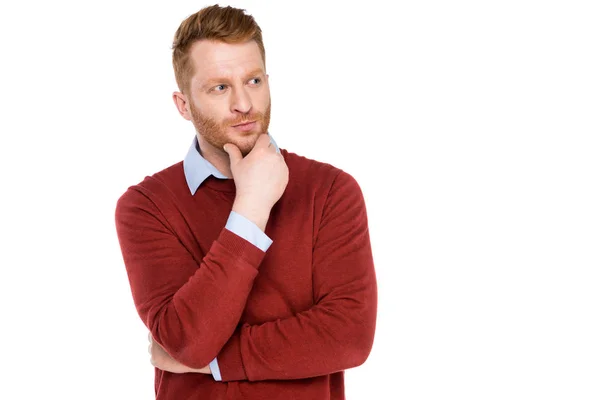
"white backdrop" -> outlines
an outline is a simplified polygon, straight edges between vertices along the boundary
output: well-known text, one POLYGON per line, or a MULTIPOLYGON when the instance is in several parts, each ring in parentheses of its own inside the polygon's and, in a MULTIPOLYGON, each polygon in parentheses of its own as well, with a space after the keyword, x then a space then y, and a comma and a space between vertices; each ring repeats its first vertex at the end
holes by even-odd
MULTIPOLYGON (((366 199, 379 288, 378 326, 372 354, 363 366, 347 371, 347 399, 600 399, 600 158, 600 14, 594 1, 458 1, 372 2, 301 1, 296 3, 268 1, 234 1, 228 4, 247 9, 263 28, 273 103, 271 132, 281 148, 345 169, 359 181, 366 199)), ((134 307, 114 228, 114 208, 117 199, 129 185, 184 158, 194 127, 178 115, 170 97, 175 87, 170 56, 171 39, 181 20, 209 3, 129 1, 79 2, 25 1, 0 5, 1 83, 0 147, 2 206, 0 269, 1 399, 153 399, 153 371, 147 352, 146 330, 134 307)))

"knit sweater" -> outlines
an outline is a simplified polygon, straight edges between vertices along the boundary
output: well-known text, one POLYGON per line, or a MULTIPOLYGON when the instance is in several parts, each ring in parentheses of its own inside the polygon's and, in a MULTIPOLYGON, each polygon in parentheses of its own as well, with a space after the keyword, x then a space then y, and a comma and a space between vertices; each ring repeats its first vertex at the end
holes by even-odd
POLYGON ((216 381, 211 374, 192 373, 176 374, 155 369, 156 399, 297 399, 301 400, 344 399, 344 370, 361 365, 369 355, 374 338, 377 304, 377 288, 369 235, 366 208, 360 187, 351 175, 328 164, 315 161, 280 149, 289 170, 289 182, 281 198, 272 208, 264 233, 274 241, 266 252, 225 228, 235 197, 235 181, 208 177, 192 196, 186 182, 181 161, 128 188, 117 202, 115 217, 117 232, 137 312, 156 340, 174 359, 190 367, 203 368, 217 357, 222 381, 216 381))

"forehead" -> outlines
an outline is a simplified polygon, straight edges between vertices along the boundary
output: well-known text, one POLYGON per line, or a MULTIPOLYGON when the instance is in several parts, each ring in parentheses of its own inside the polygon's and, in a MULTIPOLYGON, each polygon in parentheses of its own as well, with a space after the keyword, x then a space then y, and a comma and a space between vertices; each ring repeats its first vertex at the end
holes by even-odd
POLYGON ((261 69, 264 73, 264 65, 259 48, 254 40, 243 43, 235 44, 230 44, 214 41, 202 40, 194 44, 190 50, 190 56, 193 62, 194 68, 194 74, 193 79, 200 82, 210 79, 220 77, 228 77, 233 78, 243 76, 257 69, 261 69))

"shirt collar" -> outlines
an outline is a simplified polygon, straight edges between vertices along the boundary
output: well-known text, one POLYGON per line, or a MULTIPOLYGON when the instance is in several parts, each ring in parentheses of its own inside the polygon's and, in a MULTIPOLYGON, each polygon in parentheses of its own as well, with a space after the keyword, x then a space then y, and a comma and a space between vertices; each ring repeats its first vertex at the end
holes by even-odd
MULTIPOLYGON (((196 134, 195 136, 183 161, 183 165, 186 182, 192 195, 194 195, 199 187, 208 177, 212 175, 220 179, 229 179, 218 171, 215 166, 203 157, 201 154, 196 134)), ((278 153, 281 151, 271 135, 268 133, 271 142, 275 147, 278 153)))

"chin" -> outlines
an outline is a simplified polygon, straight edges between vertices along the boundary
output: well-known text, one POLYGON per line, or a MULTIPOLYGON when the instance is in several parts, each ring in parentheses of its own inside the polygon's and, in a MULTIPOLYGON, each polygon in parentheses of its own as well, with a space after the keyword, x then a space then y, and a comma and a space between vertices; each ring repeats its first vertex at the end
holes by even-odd
POLYGON ((240 132, 233 130, 230 134, 229 136, 233 139, 238 141, 245 142, 251 141, 254 142, 257 140, 261 133, 261 129, 257 129, 247 132, 240 132))
POLYGON ((228 142, 236 145, 239 149, 243 156, 247 155, 253 148, 258 138, 258 134, 247 134, 241 137, 238 133, 230 136, 228 142))

